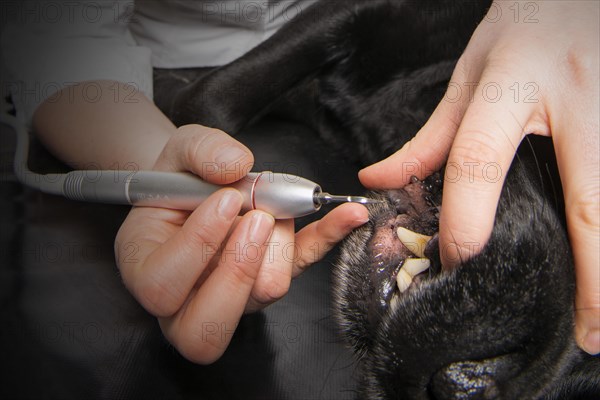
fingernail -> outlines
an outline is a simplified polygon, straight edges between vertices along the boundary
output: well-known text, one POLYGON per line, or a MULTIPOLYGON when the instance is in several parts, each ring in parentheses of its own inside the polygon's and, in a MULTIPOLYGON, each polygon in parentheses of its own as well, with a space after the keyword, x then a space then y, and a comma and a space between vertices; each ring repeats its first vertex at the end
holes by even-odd
POLYGON ((255 212, 252 216, 251 222, 249 230, 249 239, 250 241, 258 244, 262 244, 267 241, 267 240, 271 234, 274 223, 274 218, 270 215, 266 213, 262 212, 255 212))
POLYGON ((582 346, 583 350, 592 355, 596 355, 600 353, 600 330, 596 329, 588 332, 585 336, 582 342, 582 346))
POLYGON ((370 221, 368 217, 365 218, 361 218, 353 220, 354 225, 359 226, 364 224, 370 221))
POLYGON ((218 149, 215 155, 215 161, 221 169, 225 168, 240 161, 248 155, 247 151, 239 147, 235 146, 229 146, 218 149))
POLYGON ((240 210, 243 199, 240 193, 234 190, 227 190, 222 196, 218 204, 217 208, 217 212, 220 217, 228 220, 233 218, 238 215, 240 210))

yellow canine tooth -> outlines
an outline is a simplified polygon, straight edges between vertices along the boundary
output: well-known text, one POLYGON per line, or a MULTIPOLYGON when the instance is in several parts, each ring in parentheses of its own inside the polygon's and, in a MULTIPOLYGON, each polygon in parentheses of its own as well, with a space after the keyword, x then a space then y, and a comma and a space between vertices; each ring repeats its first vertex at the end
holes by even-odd
POLYGON ((397 285, 400 292, 401 293, 402 293, 407 290, 412 282, 412 277, 403 269, 401 269, 398 273, 396 279, 397 285))
POLYGON ((398 227, 396 232, 399 239, 403 244, 406 247, 415 255, 420 258, 424 258, 424 251, 427 244, 431 238, 431 236, 420 234, 409 230, 403 227, 398 227))
POLYGON ((396 280, 399 291, 402 293, 407 290, 412 282, 414 277, 420 273, 426 271, 430 266, 430 260, 426 258, 407 258, 404 262, 402 267, 396 276, 396 280))
POLYGON ((430 266, 430 260, 426 258, 409 258, 405 260, 405 261, 401 270, 405 271, 412 278, 421 273, 427 270, 430 266))

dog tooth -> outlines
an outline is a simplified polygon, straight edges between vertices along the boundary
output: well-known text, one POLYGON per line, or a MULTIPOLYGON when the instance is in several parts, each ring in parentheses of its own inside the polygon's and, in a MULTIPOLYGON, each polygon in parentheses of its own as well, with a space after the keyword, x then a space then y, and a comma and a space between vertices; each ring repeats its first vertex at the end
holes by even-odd
POLYGON ((399 297, 397 293, 395 292, 394 292, 391 298, 390 303, 390 308, 393 310, 397 309, 399 306, 399 297))
POLYGON ((405 260, 405 261, 401 270, 405 271, 407 274, 413 278, 420 273, 426 271, 430 266, 430 260, 426 258, 409 258, 405 260))
POLYGON ((400 240, 403 244, 406 247, 415 255, 421 258, 424 258, 424 251, 427 244, 431 238, 431 236, 420 234, 409 230, 403 227, 398 227, 397 231, 397 235, 400 240))
POLYGON ((402 293, 407 290, 410 285, 412 282, 412 277, 403 269, 401 269, 398 273, 396 279, 398 288, 401 293, 402 293))

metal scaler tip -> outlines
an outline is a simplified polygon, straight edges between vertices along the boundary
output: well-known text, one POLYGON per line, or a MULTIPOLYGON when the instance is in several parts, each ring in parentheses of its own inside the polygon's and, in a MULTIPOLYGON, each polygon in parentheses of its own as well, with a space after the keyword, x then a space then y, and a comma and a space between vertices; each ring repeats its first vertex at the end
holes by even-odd
POLYGON ((350 202, 364 204, 372 204, 379 203, 382 201, 378 200, 360 196, 342 195, 332 195, 328 193, 324 192, 317 192, 314 196, 315 203, 322 205, 326 204, 335 203, 339 203, 350 202))

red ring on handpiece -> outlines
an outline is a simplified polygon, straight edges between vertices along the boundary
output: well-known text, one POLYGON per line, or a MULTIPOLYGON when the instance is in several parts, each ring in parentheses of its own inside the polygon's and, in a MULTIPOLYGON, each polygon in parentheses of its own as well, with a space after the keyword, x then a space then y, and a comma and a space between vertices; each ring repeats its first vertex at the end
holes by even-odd
POLYGON ((253 182, 251 189, 251 199, 252 209, 254 210, 256 209, 255 198, 255 191, 256 185, 258 181, 264 173, 264 170, 262 173, 261 171, 253 182))

